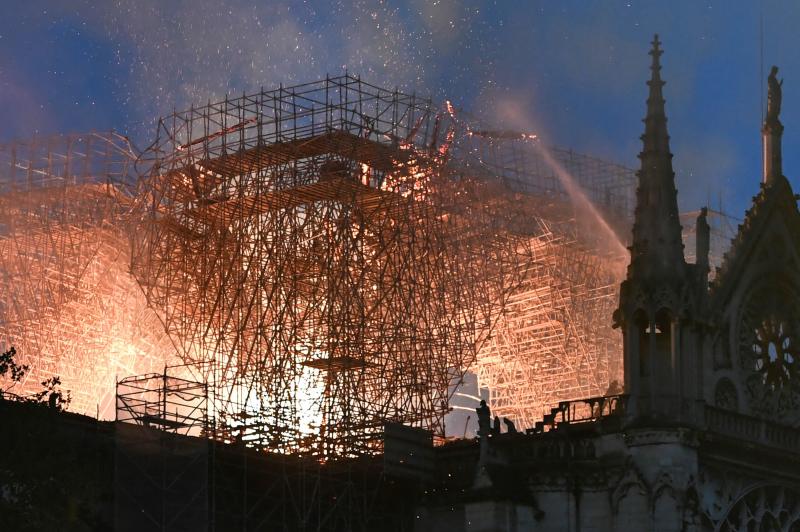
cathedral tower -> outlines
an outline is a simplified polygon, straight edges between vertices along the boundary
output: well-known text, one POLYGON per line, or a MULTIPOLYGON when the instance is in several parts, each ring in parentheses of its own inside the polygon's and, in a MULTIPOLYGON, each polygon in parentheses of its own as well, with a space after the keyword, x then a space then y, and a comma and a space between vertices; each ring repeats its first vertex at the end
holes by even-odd
POLYGON ((698 324, 706 298, 708 266, 708 227, 703 210, 698 220, 697 264, 687 264, 684 257, 681 230, 663 94, 664 82, 661 78, 660 58, 663 52, 656 34, 650 53, 652 59, 644 134, 638 175, 637 201, 627 277, 621 286, 620 303, 615 315, 615 326, 622 327, 624 338, 625 389, 630 396, 630 410, 636 416, 676 417, 681 419, 689 414, 700 395, 701 336, 698 324))

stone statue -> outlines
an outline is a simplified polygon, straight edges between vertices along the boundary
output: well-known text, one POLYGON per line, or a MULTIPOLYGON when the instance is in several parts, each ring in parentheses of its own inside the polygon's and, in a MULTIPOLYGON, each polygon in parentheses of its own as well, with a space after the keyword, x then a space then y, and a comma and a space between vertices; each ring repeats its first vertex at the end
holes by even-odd
POLYGON ((506 417, 503 417, 503 422, 506 426, 507 430, 507 433, 517 433, 517 430, 515 426, 514 422, 506 417))
POLYGON ((480 400, 480 406, 476 408, 478 419, 479 428, 478 435, 481 436, 487 436, 490 432, 490 421, 491 417, 490 410, 485 400, 480 400))
POLYGON ((779 116, 782 98, 782 81, 777 79, 778 66, 772 66, 770 74, 768 78, 768 105, 767 110, 766 123, 779 123, 779 116))
POLYGON ((495 416, 491 432, 492 436, 496 436, 500 434, 501 434, 501 424, 499 416, 495 416))

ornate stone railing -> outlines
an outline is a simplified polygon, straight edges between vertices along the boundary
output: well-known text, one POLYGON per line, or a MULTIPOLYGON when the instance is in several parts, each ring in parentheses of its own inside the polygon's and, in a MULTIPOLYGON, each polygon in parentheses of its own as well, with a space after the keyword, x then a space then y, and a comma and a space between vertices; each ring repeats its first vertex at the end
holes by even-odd
MULTIPOLYGON (((694 421, 687 421, 687 427, 705 429, 709 432, 744 440, 770 447, 800 452, 800 428, 792 427, 711 406, 699 404, 701 410, 695 410, 696 414, 689 417, 694 421)), ((562 426, 596 422, 612 418, 623 419, 628 411, 629 403, 627 395, 612 395, 562 402, 532 428, 525 431, 530 434, 547 432, 562 426)), ((687 406, 683 411, 691 412, 687 406)))
POLYGON ((549 431, 563 424, 573 424, 593 422, 606 418, 624 416, 627 407, 628 395, 621 394, 617 395, 602 396, 576 400, 559 402, 558 406, 552 409, 550 414, 545 415, 542 421, 536 423, 535 427, 526 432, 531 433, 539 433, 549 431))
POLYGON ((772 447, 796 451, 800 451, 800 429, 779 424, 710 406, 705 406, 705 424, 707 429, 713 432, 746 440, 772 447))

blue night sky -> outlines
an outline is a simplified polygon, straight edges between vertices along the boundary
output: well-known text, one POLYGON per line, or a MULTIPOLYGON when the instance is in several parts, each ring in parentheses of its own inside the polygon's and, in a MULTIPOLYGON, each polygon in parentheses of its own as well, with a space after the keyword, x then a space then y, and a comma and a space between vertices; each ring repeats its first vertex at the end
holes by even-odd
POLYGON ((535 131, 547 142, 636 167, 650 59, 647 53, 653 33, 660 33, 665 51, 662 61, 672 146, 682 209, 693 209, 708 201, 739 217, 758 188, 760 172, 760 125, 766 72, 771 64, 779 65, 784 79, 784 170, 798 191, 800 186, 800 55, 792 42, 800 23, 800 1, 591 1, 410 0, 404 1, 332 0, 247 2, 238 0, 0 1, 0 142, 38 134, 113 128, 132 137, 141 147, 153 136, 156 116, 222 96, 311 80, 347 70, 373 83, 451 100, 472 113, 492 118, 498 127, 535 131), (763 77, 761 26, 763 20, 763 77))

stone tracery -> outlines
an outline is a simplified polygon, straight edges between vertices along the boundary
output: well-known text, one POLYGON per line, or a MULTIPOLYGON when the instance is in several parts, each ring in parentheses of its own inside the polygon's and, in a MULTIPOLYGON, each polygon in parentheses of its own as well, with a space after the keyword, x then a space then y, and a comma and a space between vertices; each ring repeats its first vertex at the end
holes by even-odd
POLYGON ((779 419, 785 419, 800 402, 800 383, 798 377, 798 313, 793 302, 795 298, 785 296, 796 291, 787 283, 773 280, 763 280, 752 289, 743 307, 740 321, 739 342, 740 366, 743 372, 743 388, 751 409, 755 412, 779 419))

